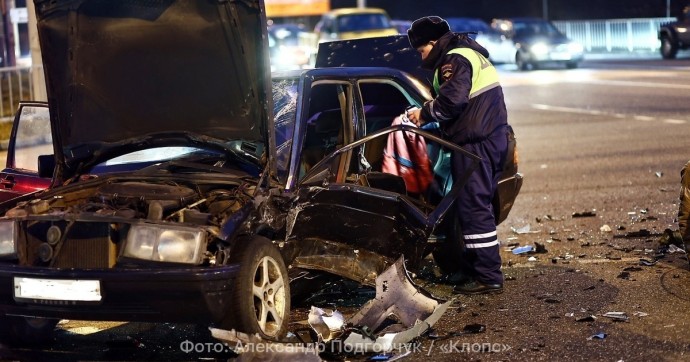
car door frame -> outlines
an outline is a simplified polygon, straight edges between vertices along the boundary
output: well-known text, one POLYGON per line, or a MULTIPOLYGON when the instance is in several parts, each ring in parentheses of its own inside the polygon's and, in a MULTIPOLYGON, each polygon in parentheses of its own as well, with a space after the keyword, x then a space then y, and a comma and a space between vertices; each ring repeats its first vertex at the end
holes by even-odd
MULTIPOLYGON (((5 168, 0 173, 0 202, 4 202, 19 197, 39 191, 50 187, 52 180, 52 176, 40 175, 39 162, 37 157, 37 170, 29 170, 16 167, 16 150, 17 134, 22 118, 24 108, 31 107, 35 107, 49 109, 47 102, 33 101, 21 101, 15 115, 7 152, 7 156, 5 168)), ((53 141, 53 156, 55 151, 53 141)), ((51 132, 52 139, 52 128, 49 128, 51 132)))

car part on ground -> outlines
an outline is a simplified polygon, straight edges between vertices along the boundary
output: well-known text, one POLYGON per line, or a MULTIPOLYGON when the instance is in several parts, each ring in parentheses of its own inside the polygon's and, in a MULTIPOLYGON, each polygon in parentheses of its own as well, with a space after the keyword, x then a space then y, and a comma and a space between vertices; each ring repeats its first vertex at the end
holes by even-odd
POLYGON ((385 353, 408 343, 421 336, 431 328, 446 311, 451 302, 436 298, 423 290, 416 287, 410 278, 404 266, 404 260, 402 256, 376 279, 376 297, 363 305, 361 309, 350 318, 346 320, 340 312, 316 307, 312 307, 308 317, 308 323, 318 337, 315 344, 300 342, 295 344, 287 343, 283 345, 261 339, 258 335, 250 335, 238 332, 211 328, 212 336, 226 343, 238 353, 248 353, 251 357, 259 344, 265 346, 260 349, 276 351, 272 358, 284 358, 294 356, 294 352, 303 353, 306 358, 312 358, 310 351, 325 352, 331 355, 348 355, 354 353, 385 353))

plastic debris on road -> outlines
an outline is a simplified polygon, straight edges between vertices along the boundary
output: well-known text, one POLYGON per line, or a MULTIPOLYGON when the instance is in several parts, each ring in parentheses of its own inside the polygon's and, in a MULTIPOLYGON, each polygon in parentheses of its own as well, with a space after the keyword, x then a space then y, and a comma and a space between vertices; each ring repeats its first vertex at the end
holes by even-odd
POLYGON ((524 246, 520 246, 513 249, 512 250, 511 252, 516 255, 527 253, 528 253, 534 250, 534 248, 530 245, 526 245, 524 246))
POLYGON ((607 335, 606 333, 597 333, 599 334, 595 334, 587 338, 587 340, 600 339, 604 339, 608 336, 607 335))
POLYGON ((604 314, 601 316, 608 318, 609 318, 615 321, 627 321, 630 319, 629 318, 625 312, 608 312, 604 314))

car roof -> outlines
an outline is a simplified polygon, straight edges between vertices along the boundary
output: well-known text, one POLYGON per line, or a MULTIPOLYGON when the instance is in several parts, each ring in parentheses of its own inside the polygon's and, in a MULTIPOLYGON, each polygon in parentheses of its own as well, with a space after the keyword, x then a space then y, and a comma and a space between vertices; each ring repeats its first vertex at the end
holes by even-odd
POLYGON ((387 15, 386 11, 380 8, 339 8, 330 11, 327 14, 335 16, 347 15, 358 14, 382 14, 387 15))

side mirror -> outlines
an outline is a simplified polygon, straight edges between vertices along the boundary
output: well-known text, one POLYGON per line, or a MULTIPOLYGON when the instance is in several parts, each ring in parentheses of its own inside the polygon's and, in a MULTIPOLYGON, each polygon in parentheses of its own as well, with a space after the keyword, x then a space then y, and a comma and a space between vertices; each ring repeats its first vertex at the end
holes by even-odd
POLYGON ((39 177, 44 178, 52 178, 56 166, 55 161, 54 155, 39 155, 38 158, 38 171, 39 177))

